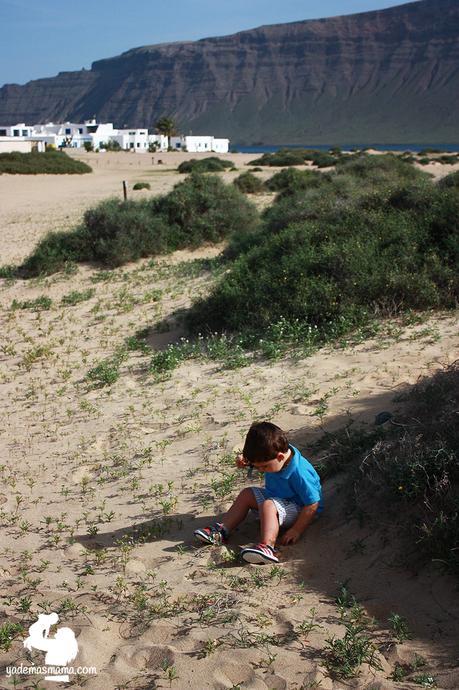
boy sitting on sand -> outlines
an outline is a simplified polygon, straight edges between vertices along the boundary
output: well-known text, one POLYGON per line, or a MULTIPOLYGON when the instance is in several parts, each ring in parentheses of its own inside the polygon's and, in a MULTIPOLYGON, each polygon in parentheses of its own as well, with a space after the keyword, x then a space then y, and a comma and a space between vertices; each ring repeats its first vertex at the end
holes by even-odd
POLYGON ((283 545, 296 543, 306 528, 322 509, 322 494, 319 476, 313 467, 300 453, 296 448, 289 444, 285 433, 277 426, 268 422, 260 422, 252 425, 247 434, 242 454, 237 456, 236 463, 238 467, 254 467, 265 474, 265 488, 255 487, 244 488, 221 521, 209 527, 198 529, 193 533, 199 540, 208 544, 222 544, 226 542, 231 531, 243 521, 250 509, 258 510, 261 524, 261 541, 253 546, 242 549, 241 554, 245 561, 259 564, 278 561, 274 548, 280 527, 288 528, 279 541, 283 545))

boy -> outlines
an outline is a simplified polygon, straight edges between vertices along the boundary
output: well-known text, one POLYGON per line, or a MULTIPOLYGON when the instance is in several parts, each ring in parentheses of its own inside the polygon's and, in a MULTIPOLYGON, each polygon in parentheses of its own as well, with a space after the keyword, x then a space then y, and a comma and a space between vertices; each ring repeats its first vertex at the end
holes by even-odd
POLYGON ((288 528, 279 541, 284 545, 296 543, 306 528, 322 510, 322 494, 319 476, 313 467, 300 453, 296 448, 289 444, 285 433, 277 426, 268 422, 260 422, 252 425, 246 437, 242 455, 238 455, 236 462, 238 467, 254 467, 265 474, 265 488, 256 487, 244 488, 222 520, 209 527, 198 529, 193 533, 199 540, 208 544, 222 544, 226 542, 231 531, 244 520, 249 510, 258 510, 261 524, 261 542, 241 550, 242 558, 251 563, 279 563, 274 547, 280 527, 288 528))

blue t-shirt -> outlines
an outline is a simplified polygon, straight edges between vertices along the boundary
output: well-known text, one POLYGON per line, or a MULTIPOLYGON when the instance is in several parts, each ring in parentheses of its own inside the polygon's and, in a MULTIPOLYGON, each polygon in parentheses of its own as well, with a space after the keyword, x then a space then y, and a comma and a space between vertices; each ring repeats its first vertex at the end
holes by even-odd
POLYGON ((306 506, 319 502, 318 512, 322 511, 323 507, 320 477, 310 462, 303 457, 298 449, 290 445, 289 448, 293 451, 293 455, 288 465, 278 472, 265 472, 265 487, 267 497, 274 498, 283 498, 291 500, 301 506, 306 506))

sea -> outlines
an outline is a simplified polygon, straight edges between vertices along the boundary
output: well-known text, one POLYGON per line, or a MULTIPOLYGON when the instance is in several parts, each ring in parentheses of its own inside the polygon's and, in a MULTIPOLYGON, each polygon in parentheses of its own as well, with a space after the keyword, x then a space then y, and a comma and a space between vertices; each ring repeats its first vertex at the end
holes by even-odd
MULTIPOLYGON (((405 144, 387 144, 343 144, 339 146, 343 151, 367 148, 383 151, 407 151, 417 153, 426 149, 433 149, 443 152, 459 152, 459 143, 455 144, 444 144, 440 143, 426 144, 407 143, 405 144)), ((231 152, 256 154, 263 153, 272 153, 285 148, 291 148, 312 149, 322 151, 327 151, 337 145, 322 145, 300 144, 290 145, 263 145, 245 146, 236 144, 231 146, 231 152)))

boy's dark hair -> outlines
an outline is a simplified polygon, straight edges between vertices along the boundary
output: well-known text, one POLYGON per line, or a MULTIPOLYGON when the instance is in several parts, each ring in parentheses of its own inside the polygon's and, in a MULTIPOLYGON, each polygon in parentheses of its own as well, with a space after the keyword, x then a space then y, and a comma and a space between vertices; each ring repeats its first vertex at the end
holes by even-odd
POLYGON ((284 431, 277 426, 269 422, 260 422, 252 424, 247 434, 242 454, 249 463, 267 461, 275 458, 279 452, 286 453, 289 446, 287 437, 284 431))

